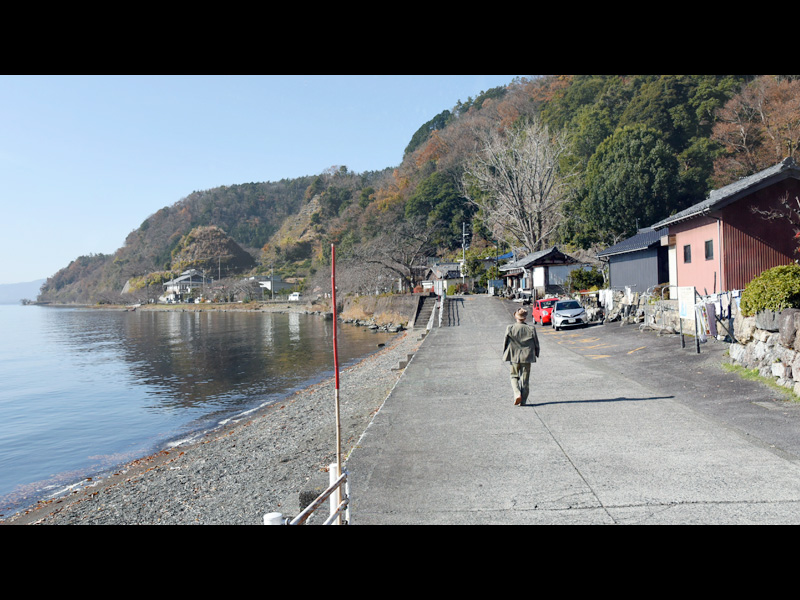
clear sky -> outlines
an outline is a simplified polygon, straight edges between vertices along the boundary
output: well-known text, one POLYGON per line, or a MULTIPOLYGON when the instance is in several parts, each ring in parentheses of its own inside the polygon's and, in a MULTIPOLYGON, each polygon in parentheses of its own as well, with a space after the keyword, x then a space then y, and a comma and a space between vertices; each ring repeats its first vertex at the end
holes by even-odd
POLYGON ((113 253, 148 216, 196 191, 224 185, 269 181, 318 174, 332 166, 345 166, 351 171, 362 172, 400 165, 404 149, 418 128, 442 111, 494 87, 510 83, 516 75, 256 75, 252 76, 170 75, 0 75, 0 188, 3 209, 0 221, 0 284, 32 281, 49 277, 80 255, 113 253))

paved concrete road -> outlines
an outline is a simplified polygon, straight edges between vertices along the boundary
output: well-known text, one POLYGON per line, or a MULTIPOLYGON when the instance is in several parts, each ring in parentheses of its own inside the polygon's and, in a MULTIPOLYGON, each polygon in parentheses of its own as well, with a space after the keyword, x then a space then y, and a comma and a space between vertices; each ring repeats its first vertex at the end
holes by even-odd
POLYGON ((708 342, 697 355, 691 343, 683 350, 678 337, 639 331, 636 325, 612 324, 555 332, 549 326, 537 326, 543 352, 532 369, 533 395, 528 406, 513 406, 507 363, 501 362, 502 337, 516 305, 487 296, 469 296, 455 306, 457 325, 432 330, 345 465, 350 474, 352 524, 800 524, 800 409, 762 384, 746 382, 720 368, 725 344, 708 342))

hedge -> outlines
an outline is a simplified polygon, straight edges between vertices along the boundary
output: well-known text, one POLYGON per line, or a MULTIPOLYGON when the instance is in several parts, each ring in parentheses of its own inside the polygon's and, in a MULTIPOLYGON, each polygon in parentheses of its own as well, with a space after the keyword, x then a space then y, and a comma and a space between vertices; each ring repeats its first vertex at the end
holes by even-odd
POLYGON ((772 268, 764 272, 747 284, 742 294, 740 302, 740 310, 743 316, 752 316, 761 311, 768 310, 779 312, 786 308, 800 308, 800 264, 791 264, 772 268))

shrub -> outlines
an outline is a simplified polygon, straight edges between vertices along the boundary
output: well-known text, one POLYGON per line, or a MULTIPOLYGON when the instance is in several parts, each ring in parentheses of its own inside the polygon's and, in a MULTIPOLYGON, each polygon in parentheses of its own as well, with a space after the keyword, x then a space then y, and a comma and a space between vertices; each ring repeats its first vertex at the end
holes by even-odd
POLYGON ((589 269, 580 268, 571 270, 568 274, 565 281, 565 285, 569 291, 596 290, 604 284, 604 278, 602 273, 594 265, 589 269))
POLYGON ((745 316, 751 316, 764 310, 781 311, 786 308, 800 308, 800 265, 796 264, 780 266, 765 271, 750 282, 742 293, 740 304, 741 313, 745 316))

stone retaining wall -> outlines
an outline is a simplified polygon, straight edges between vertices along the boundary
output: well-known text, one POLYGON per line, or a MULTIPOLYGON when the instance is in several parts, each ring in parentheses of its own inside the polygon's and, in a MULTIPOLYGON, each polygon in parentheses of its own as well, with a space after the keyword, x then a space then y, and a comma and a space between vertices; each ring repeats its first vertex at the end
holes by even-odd
MULTIPOLYGON (((337 298, 337 311, 339 318, 347 322, 355 322, 359 324, 399 328, 407 327, 413 324, 420 301, 420 294, 390 294, 381 296, 365 295, 346 295, 342 298, 337 298)), ((313 312, 330 313, 332 309, 330 305, 330 299, 318 299, 309 305, 309 310, 313 312)))
POLYGON ((734 314, 734 334, 736 341, 730 345, 729 354, 733 363, 749 369, 757 369, 762 376, 775 378, 778 384, 793 390, 794 394, 800 396, 800 336, 797 331, 800 327, 800 309, 786 309, 781 312, 765 311, 750 317, 744 317, 738 314, 734 314))

